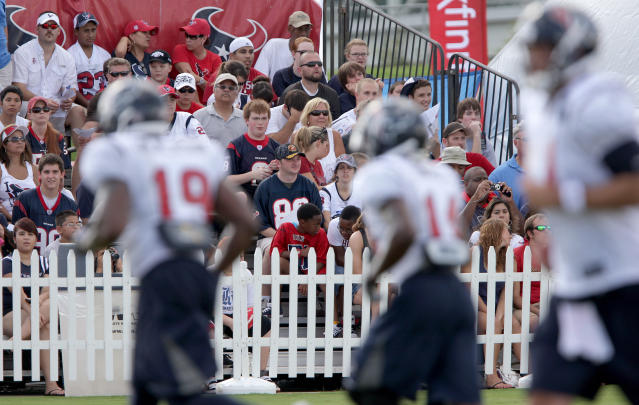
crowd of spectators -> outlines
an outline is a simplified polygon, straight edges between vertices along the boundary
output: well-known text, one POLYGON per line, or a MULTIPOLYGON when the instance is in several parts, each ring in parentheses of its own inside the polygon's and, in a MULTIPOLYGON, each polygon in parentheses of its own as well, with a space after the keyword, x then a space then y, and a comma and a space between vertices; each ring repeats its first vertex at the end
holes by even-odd
MULTIPOLYGON (((169 136, 205 136, 227 148, 226 169, 229 181, 235 183, 253 205, 261 227, 255 243, 263 253, 263 274, 271 274, 270 253, 278 249, 282 273, 287 274, 291 248, 296 247, 300 255, 299 270, 306 272, 308 248, 316 248, 318 272, 325 271, 326 250, 332 245, 336 253, 337 270, 343 271, 345 248, 352 248, 354 273, 361 273, 363 249, 369 246, 359 198, 351 192, 353 179, 368 157, 362 154, 349 154, 348 139, 365 105, 383 95, 385 83, 369 74, 368 44, 360 38, 349 41, 344 50, 345 61, 328 81, 322 60, 309 36, 313 22, 304 11, 295 11, 288 19, 289 38, 269 39, 255 61, 255 47, 248 38, 238 37, 231 42, 226 60, 208 49, 211 28, 206 20, 195 18, 178 29, 185 37, 170 51, 151 48, 151 38, 160 28, 138 19, 124 26, 123 35, 111 53, 95 44, 101 22, 88 10, 75 16, 73 33, 77 40, 67 51, 55 43, 61 32, 58 14, 45 10, 37 19, 37 37, 19 48, 8 65, 0 54, 0 131, 0 229, 6 241, 20 250, 19 233, 23 231, 36 237, 33 246, 44 257, 72 240, 72 236, 90 217, 94 197, 83 187, 81 174, 73 163, 81 159, 83 148, 100 133, 96 112, 102 90, 115 81, 133 78, 151 82, 168 104, 167 129, 169 136), (65 175, 73 171, 71 192, 65 186, 65 175), (7 68, 12 71, 12 80, 4 80, 7 68), (70 156, 69 145, 76 152, 75 159, 70 156)), ((440 134, 431 134, 429 154, 457 172, 463 190, 464 209, 458 214, 471 246, 480 245, 484 272, 487 246, 498 248, 498 271, 505 271, 501 257, 504 246, 533 247, 533 267, 538 270, 541 252, 547 243, 545 217, 530 213, 519 183, 526 144, 525 130, 519 125, 512 134, 517 154, 497 168, 495 151, 481 124, 481 105, 475 97, 459 101, 457 115, 440 134)), ((387 90, 387 97, 408 97, 425 114, 432 112, 432 85, 425 77, 394 81, 387 90)), ((269 315, 271 291, 268 285, 262 290, 262 304, 269 315)), ((505 384, 493 376, 487 376, 489 385, 499 388, 505 384)), ((480 305, 480 330, 485 329, 485 305, 480 305)), ((361 291, 356 287, 352 292, 353 303, 361 303, 361 291)), ((531 325, 536 325, 538 306, 532 306, 531 325)), ((497 297, 498 309, 503 303, 503 294, 498 286, 497 297)), ((523 251, 518 250, 518 270, 523 251)), ((530 298, 539 302, 538 292, 530 298)), ((521 298, 514 303, 521 310, 521 298)), ((338 322, 335 335, 342 329, 338 322)))

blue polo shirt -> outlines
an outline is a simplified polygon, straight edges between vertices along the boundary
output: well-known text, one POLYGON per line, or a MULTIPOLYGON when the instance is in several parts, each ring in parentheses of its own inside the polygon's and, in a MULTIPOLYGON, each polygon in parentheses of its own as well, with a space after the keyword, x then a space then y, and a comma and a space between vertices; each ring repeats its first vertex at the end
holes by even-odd
POLYGON ((513 195, 513 200, 524 217, 528 213, 529 209, 527 202, 527 198, 523 195, 523 191, 520 184, 521 178, 524 172, 517 162, 516 159, 517 153, 510 159, 503 163, 492 172, 489 176, 489 180, 495 183, 500 182, 504 182, 512 189, 513 195))

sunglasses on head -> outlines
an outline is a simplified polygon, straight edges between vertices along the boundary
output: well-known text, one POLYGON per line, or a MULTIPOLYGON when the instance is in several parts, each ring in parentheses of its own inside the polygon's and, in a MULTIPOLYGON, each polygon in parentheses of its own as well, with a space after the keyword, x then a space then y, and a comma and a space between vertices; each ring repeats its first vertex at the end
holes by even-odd
POLYGON ((310 112, 310 115, 315 116, 321 116, 319 115, 329 116, 329 111, 327 110, 314 110, 310 112))
POLYGON ((539 225, 533 228, 537 230, 540 231, 551 230, 551 226, 547 225, 539 225))
POLYGON ((25 142, 26 139, 25 136, 13 136, 9 138, 7 138, 8 143, 9 142, 16 143, 21 142, 25 142))
POLYGON ((189 87, 183 87, 179 89, 178 92, 183 93, 194 93, 195 91, 196 90, 189 87))
POLYGON ((120 72, 109 72, 110 75, 114 77, 124 77, 128 76, 130 72, 128 71, 124 71, 120 72))
POLYGON ((203 35, 193 35, 185 34, 187 39, 191 39, 191 40, 195 39, 202 38, 205 36, 203 35))
POLYGON ((56 23, 47 23, 49 22, 39 25, 44 29, 49 29, 53 30, 58 28, 60 26, 56 23))
POLYGON ((228 89, 230 91, 235 91, 237 90, 237 86, 231 85, 229 86, 225 85, 220 84, 216 85, 216 87, 223 91, 228 89))
POLYGON ((43 107, 33 107, 31 110, 32 113, 49 112, 50 112, 50 108, 47 106, 43 107))
POLYGON ((314 67, 319 66, 317 67, 322 67, 323 65, 321 61, 313 61, 303 64, 302 66, 310 67, 314 67))

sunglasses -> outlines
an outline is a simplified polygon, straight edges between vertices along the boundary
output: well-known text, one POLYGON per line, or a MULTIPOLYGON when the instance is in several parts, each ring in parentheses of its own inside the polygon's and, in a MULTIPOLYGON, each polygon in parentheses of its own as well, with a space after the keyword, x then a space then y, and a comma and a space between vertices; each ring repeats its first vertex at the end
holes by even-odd
POLYGON ((49 29, 53 30, 58 28, 60 26, 56 23, 45 23, 40 25, 43 29, 49 29))
POLYGON ((533 228, 537 230, 540 231, 551 230, 551 226, 547 225, 539 225, 533 228))
POLYGON ((237 86, 232 86, 234 85, 228 86, 219 84, 215 86, 223 91, 227 90, 231 91, 235 91, 237 90, 237 86))
POLYGON ((189 87, 190 88, 183 87, 178 90, 178 92, 183 93, 189 93, 191 94, 195 92, 195 90, 189 87))
POLYGON ((187 39, 193 40, 195 39, 202 38, 205 36, 203 35, 193 35, 185 34, 187 39))
POLYGON ((15 136, 7 139, 8 142, 16 143, 21 142, 25 142, 26 140, 25 136, 15 136))
POLYGON ((329 111, 327 110, 314 110, 310 112, 310 115, 314 116, 318 116, 323 115, 328 117, 329 115, 329 111))
POLYGON ((322 67, 323 65, 321 61, 312 61, 314 62, 309 62, 302 65, 302 66, 311 67, 322 67))
POLYGON ((128 71, 124 71, 120 72, 109 72, 110 75, 114 77, 125 77, 129 75, 131 73, 128 71))
POLYGON ((37 113, 35 114, 42 112, 46 112, 44 113, 50 112, 50 108, 47 106, 43 107, 33 107, 31 110, 32 113, 37 113))

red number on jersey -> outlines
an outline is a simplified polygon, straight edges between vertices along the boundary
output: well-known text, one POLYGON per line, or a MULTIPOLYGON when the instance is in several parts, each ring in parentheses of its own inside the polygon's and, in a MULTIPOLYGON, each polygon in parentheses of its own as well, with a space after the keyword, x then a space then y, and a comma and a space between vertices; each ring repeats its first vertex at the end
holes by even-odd
MULTIPOLYGON (((438 222, 436 209, 435 208, 432 195, 429 195, 426 201, 426 206, 428 213, 430 221, 430 227, 432 236, 436 238, 441 234, 438 222)), ((449 220, 451 224, 453 224, 454 229, 459 229, 456 225, 457 217, 455 207, 455 202, 452 198, 447 209, 447 220, 449 220)))
MULTIPOLYGON (((180 175, 182 195, 173 194, 174 198, 181 198, 187 203, 201 205, 206 213, 212 212, 212 204, 211 195, 206 177, 203 173, 193 170, 188 170, 180 175)), ((153 176, 158 188, 162 216, 166 219, 170 219, 172 215, 171 205, 170 201, 166 175, 164 170, 158 170, 153 176)))

